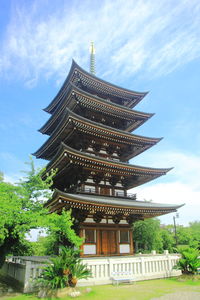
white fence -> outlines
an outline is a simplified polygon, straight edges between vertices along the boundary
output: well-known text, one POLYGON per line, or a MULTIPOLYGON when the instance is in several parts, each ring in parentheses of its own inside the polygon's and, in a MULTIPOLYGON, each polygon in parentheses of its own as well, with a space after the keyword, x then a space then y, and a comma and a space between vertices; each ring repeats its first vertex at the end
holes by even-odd
MULTIPOLYGON (((136 281, 143 280, 175 276, 179 276, 181 272, 173 269, 174 266, 179 258, 179 254, 168 254, 166 250, 165 254, 159 255, 154 254, 148 255, 138 255, 122 257, 86 258, 82 259, 84 263, 86 263, 92 272, 92 277, 87 280, 80 280, 78 283, 79 286, 88 285, 96 285, 112 283, 112 278, 117 274, 123 279, 128 273, 130 278, 136 281)), ((10 257, 4 264, 1 270, 1 274, 5 277, 12 279, 21 286, 22 290, 26 293, 34 290, 33 280, 42 272, 42 267, 45 266, 45 260, 49 259, 46 257, 10 257)))
POLYGON ((127 276, 136 281, 143 280, 176 276, 178 276, 182 273, 178 270, 172 269, 180 257, 178 254, 167 254, 159 255, 153 254, 155 255, 139 255, 123 257, 99 258, 88 259, 84 259, 84 261, 92 271, 93 277, 86 280, 80 280, 79 285, 105 284, 112 283, 112 278, 116 276, 123 278, 127 276))

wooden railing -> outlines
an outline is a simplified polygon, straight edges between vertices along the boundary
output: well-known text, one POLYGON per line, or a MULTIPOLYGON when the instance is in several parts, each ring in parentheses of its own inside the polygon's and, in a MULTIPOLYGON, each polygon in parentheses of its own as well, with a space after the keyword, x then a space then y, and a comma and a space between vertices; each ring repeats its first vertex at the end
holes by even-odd
MULTIPOLYGON (((79 193, 93 194, 96 195, 102 195, 99 190, 99 192, 98 192, 91 188, 84 188, 84 190, 80 188, 77 188, 76 192, 79 193)), ((126 196, 123 191, 120 192, 118 191, 114 193, 116 194, 111 196, 118 197, 123 197, 127 198, 127 197, 132 199, 135 200, 136 200, 137 196, 136 194, 129 193, 128 192, 126 196)), ((108 196, 109 198, 109 195, 105 195, 108 196)))

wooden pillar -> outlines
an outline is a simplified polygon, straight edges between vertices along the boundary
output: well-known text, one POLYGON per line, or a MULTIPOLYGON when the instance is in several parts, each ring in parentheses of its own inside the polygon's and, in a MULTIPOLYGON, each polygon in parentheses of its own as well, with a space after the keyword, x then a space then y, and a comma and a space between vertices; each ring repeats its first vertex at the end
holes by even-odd
MULTIPOLYGON (((83 251, 84 247, 83 249, 84 240, 83 243, 80 247, 81 253, 80 251, 80 256, 83 256, 84 255, 83 251)), ((82 239, 84 236, 84 229, 80 229, 80 233, 79 234, 82 239)))
POLYGON ((119 228, 116 232, 117 236, 116 236, 117 250, 117 254, 120 255, 120 230, 119 228))
POLYGON ((112 185, 112 190, 111 188, 112 192, 112 196, 115 196, 115 189, 112 185))
POLYGON ((99 255, 101 254, 101 233, 99 229, 96 229, 96 254, 99 255))
POLYGON ((130 254, 134 254, 134 250, 133 239, 133 230, 129 230, 130 244, 130 254))
POLYGON ((97 184, 95 186, 95 193, 98 194, 99 194, 99 188, 97 184))
POLYGON ((81 186, 81 191, 84 192, 85 190, 85 183, 82 183, 81 186))

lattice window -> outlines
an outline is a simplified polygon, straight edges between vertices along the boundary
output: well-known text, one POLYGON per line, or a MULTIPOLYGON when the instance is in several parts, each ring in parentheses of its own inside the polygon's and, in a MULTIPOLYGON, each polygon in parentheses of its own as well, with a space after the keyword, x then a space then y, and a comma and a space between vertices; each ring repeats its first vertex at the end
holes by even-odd
POLYGON ((85 243, 92 244, 96 243, 96 231, 91 229, 85 229, 85 243))
POLYGON ((120 230, 120 243, 129 243, 130 239, 129 238, 129 231, 125 230, 127 231, 123 230, 120 230))

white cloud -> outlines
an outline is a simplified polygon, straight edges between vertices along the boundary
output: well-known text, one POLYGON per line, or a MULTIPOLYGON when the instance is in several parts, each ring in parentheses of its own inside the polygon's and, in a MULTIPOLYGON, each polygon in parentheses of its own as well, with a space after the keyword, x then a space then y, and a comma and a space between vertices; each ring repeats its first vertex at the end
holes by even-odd
POLYGON ((179 181, 185 184, 192 186, 192 188, 200 191, 200 180, 199 182, 200 174, 200 157, 196 155, 184 153, 184 152, 176 150, 164 151, 156 150, 155 152, 154 150, 151 152, 147 152, 143 154, 137 158, 137 164, 146 165, 156 167, 174 167, 166 176, 161 177, 163 182, 168 177, 170 181, 179 181))
POLYGON ((88 53, 89 41, 94 39, 97 50, 97 59, 98 75, 108 77, 112 80, 117 81, 116 74, 120 73, 124 77, 141 71, 147 76, 161 76, 172 71, 182 65, 199 57, 200 44, 199 37, 200 29, 199 25, 200 19, 200 2, 196 0, 190 1, 176 1, 158 0, 152 1, 148 0, 128 1, 117 0, 115 1, 75 1, 71 3, 67 2, 57 1, 56 5, 51 1, 34 1, 32 5, 29 3, 23 6, 18 4, 14 7, 10 22, 8 26, 0 55, 0 70, 1 76, 11 76, 11 69, 13 75, 23 79, 29 88, 33 86, 41 76, 48 78, 53 76, 62 81, 66 74, 72 57, 76 59, 81 65, 87 68, 89 57, 88 53))
MULTIPOLYGON (((148 156, 147 161, 155 165, 155 161, 158 166, 174 165, 172 166, 176 167, 170 172, 166 176, 170 179, 167 183, 163 176, 157 183, 155 179, 155 181, 146 185, 141 186, 133 191, 137 193, 138 199, 143 200, 143 199, 150 200, 154 202, 162 203, 175 204, 179 205, 184 204, 186 205, 180 209, 180 215, 179 224, 186 224, 191 221, 200 220, 200 180, 199 182, 200 174, 200 158, 197 156, 176 151, 177 152, 160 152, 159 154, 155 153, 148 156)), ((162 217, 162 221, 166 223, 172 223, 172 215, 166 215, 168 216, 162 217)))
MULTIPOLYGON (((15 184, 22 180, 27 176, 26 171, 27 173, 30 169, 29 162, 30 162, 28 158, 27 157, 27 162, 22 161, 14 154, 10 152, 0 152, 0 157, 1 165, 0 172, 3 172, 5 182, 9 182, 13 184, 15 184)), ((35 168, 40 168, 44 165, 44 161, 40 161, 36 160, 33 156, 35 168)))
MULTIPOLYGON (((200 220, 199 210, 200 212, 200 201, 199 203, 200 195, 200 190, 196 190, 188 184, 184 184, 178 181, 171 183, 155 184, 150 186, 142 187, 137 189, 137 195, 139 199, 153 200, 153 202, 161 203, 174 204, 180 205, 185 203, 185 206, 179 209, 180 214, 179 215, 179 224, 187 225, 190 221, 200 220)), ((163 216, 161 219, 163 223, 172 223, 172 214, 168 214, 170 215, 163 216)))

